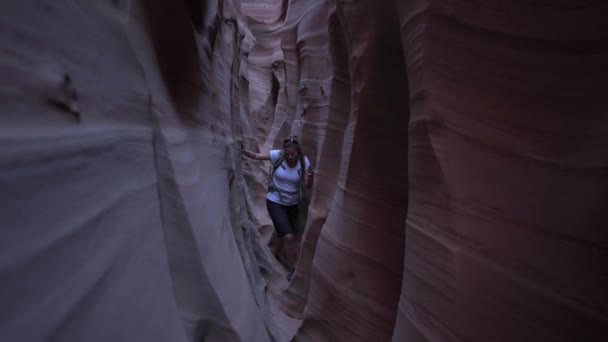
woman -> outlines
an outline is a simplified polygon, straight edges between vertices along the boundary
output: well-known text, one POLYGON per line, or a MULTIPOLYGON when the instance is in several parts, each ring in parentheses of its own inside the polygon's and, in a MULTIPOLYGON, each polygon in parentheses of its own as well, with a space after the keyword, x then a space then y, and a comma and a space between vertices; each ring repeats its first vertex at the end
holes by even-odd
POLYGON ((278 240, 272 249, 273 253, 277 258, 286 241, 293 241, 297 232, 298 212, 298 204, 301 198, 301 186, 311 188, 313 174, 308 158, 303 154, 297 138, 293 136, 283 140, 283 150, 272 150, 267 153, 256 153, 241 147, 242 153, 247 157, 258 160, 270 160, 272 164, 269 180, 266 202, 268 212, 272 220, 278 240))

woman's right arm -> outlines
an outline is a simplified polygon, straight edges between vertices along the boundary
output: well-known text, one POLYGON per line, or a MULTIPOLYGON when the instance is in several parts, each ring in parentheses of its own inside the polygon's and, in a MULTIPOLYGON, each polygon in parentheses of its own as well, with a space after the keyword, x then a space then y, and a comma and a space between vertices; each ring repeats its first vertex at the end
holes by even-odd
POLYGON ((269 152, 265 153, 258 153, 248 150, 243 147, 242 146, 241 151, 246 157, 248 157, 257 160, 270 160, 270 154, 269 152))

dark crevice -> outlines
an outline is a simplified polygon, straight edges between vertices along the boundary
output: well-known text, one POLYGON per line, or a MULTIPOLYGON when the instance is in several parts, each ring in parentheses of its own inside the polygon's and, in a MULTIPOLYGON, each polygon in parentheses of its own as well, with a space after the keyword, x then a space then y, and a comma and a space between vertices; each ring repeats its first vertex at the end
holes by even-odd
POLYGON ((192 120, 199 107, 199 95, 203 85, 200 76, 200 59, 193 29, 190 24, 191 20, 188 13, 188 9, 184 3, 169 3, 144 1, 142 5, 145 15, 145 23, 147 31, 150 36, 163 80, 167 88, 172 101, 180 118, 187 120, 192 120))
POLYGON ((201 5, 201 0, 186 0, 186 4, 188 8, 193 26, 194 26, 197 32, 201 32, 204 28, 203 11, 201 5))
POLYGON ((270 104, 274 109, 276 106, 278 101, 278 97, 280 86, 280 85, 279 81, 274 73, 272 75, 271 91, 269 99, 270 100, 270 104))

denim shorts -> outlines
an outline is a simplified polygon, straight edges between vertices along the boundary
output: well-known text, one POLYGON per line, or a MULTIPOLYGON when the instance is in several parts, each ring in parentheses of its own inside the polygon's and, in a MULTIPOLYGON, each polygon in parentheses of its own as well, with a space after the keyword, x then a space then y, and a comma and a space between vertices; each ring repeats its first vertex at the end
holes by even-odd
POLYGON ((298 205, 288 206, 283 205, 266 199, 266 203, 268 212, 274 225, 277 237, 281 238, 282 237, 287 234, 295 234, 297 231, 297 227, 299 210, 298 205))

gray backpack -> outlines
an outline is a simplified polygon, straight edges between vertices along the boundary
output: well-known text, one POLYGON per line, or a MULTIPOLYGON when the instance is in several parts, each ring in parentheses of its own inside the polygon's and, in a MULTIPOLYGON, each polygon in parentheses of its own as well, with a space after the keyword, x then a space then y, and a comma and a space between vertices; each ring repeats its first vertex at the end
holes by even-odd
POLYGON ((298 174, 300 177, 300 181, 297 188, 296 192, 287 191, 279 188, 275 185, 273 180, 274 174, 278 167, 286 168, 282 165, 285 158, 283 149, 281 150, 278 158, 273 162, 271 160, 271 166, 269 171, 268 182, 268 192, 274 192, 278 194, 281 199, 283 195, 289 195, 291 196, 296 195, 297 200, 298 204, 301 200, 303 195, 303 183, 304 175, 303 168, 305 167, 304 160, 304 156, 300 155, 298 174))

